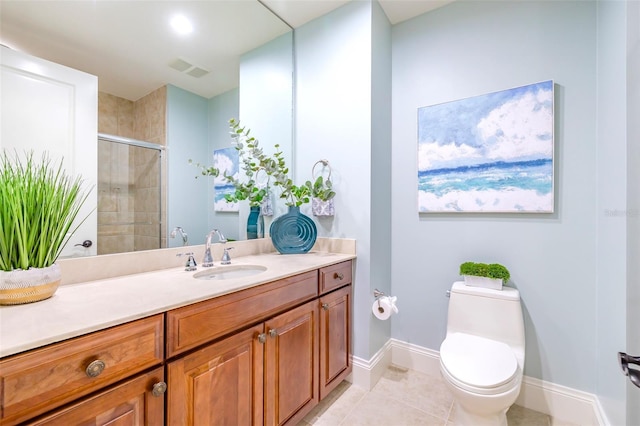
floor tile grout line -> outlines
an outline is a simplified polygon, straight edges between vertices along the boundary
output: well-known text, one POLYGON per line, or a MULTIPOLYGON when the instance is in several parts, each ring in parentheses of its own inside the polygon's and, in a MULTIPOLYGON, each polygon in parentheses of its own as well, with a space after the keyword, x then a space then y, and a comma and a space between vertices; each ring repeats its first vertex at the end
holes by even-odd
POLYGON ((352 405, 345 415, 339 422, 339 426, 346 424, 344 423, 351 413, 353 413, 358 405, 361 404, 364 399, 371 391, 372 390, 365 390, 365 391, 360 397, 356 403, 352 404, 352 405))
POLYGON ((452 413, 454 408, 453 408, 455 403, 456 402, 452 401, 449 408, 446 421, 448 424, 451 421, 453 424, 453 421, 450 420, 451 416, 452 413))
MULTIPOLYGON (((453 401, 450 404, 449 408, 445 417, 443 417, 434 413, 427 411, 422 408, 418 406, 397 398, 393 396, 386 396, 391 399, 404 405, 418 410, 430 416, 443 420, 447 422, 451 412, 453 401)), ((368 392, 374 392, 377 385, 372 389, 368 392)), ((429 376, 431 375, 425 374, 423 376, 429 376)), ((379 390, 377 393, 382 394, 379 390)), ((413 370, 408 370, 411 371, 413 370)))
MULTIPOLYGON (((440 416, 425 410, 417 406, 400 399, 396 398, 392 396, 385 396, 386 398, 391 399, 398 403, 405 406, 419 411, 430 416, 438 419, 447 422, 451 408, 450 406, 445 419, 440 416)), ((374 388, 367 393, 375 392, 375 385, 374 388)), ((375 393, 382 395, 382 392, 379 391, 375 393)))

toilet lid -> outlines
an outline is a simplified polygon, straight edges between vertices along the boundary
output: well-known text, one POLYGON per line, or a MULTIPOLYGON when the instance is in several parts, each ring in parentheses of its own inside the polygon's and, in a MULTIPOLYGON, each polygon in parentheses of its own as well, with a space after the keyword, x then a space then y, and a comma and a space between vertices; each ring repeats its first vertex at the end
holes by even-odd
POLYGON ((452 333, 446 337, 441 346, 440 351, 441 362, 448 372, 458 380, 471 386, 482 388, 491 388, 499 386, 511 380, 517 371, 518 365, 517 360, 511 348, 504 343, 476 336, 460 333, 452 333))

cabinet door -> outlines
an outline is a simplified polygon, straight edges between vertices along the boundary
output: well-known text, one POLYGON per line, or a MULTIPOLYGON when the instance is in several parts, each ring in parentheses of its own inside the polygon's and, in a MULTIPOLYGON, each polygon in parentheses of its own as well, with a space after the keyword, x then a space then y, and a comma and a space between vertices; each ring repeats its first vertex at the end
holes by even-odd
POLYGON ((264 344, 258 341, 264 327, 260 324, 169 363, 167 368, 168 380, 167 425, 177 425, 200 426, 229 425, 260 425, 263 421, 262 413, 263 395, 263 362, 264 344))
POLYGON ((129 380, 108 390, 63 409, 55 412, 29 424, 34 425, 86 425, 99 426, 103 425, 118 426, 160 426, 164 424, 164 392, 165 388, 163 368, 158 368, 150 372, 129 380))
POLYGON ((352 366, 350 358, 351 330, 350 318, 351 306, 351 294, 352 286, 350 285, 323 296, 319 300, 321 309, 320 310, 320 399, 322 399, 336 387, 352 370, 352 366))
POLYGON ((318 365, 318 302, 314 300, 265 322, 267 337, 265 351, 265 425, 295 424, 305 416, 318 402, 318 387, 317 383, 318 365))

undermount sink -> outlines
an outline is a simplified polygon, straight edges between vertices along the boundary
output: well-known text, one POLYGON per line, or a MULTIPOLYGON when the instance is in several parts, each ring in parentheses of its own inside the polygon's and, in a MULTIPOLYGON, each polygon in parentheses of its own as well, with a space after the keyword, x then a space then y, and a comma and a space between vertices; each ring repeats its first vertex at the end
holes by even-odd
POLYGON ((194 278, 204 280, 222 280, 246 277, 258 274, 267 270, 266 266, 256 265, 231 265, 229 266, 222 266, 210 268, 198 272, 193 275, 194 278))

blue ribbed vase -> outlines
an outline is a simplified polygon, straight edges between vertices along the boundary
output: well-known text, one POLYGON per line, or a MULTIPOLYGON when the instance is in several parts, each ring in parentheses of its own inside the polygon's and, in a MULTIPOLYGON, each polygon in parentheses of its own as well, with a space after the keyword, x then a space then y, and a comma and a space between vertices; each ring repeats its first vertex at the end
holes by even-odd
POLYGON ((274 247, 282 254, 299 254, 306 253, 311 250, 317 238, 317 229, 313 220, 300 212, 300 208, 295 206, 290 206, 288 212, 283 215, 276 218, 272 223, 270 229, 270 234, 274 247))

